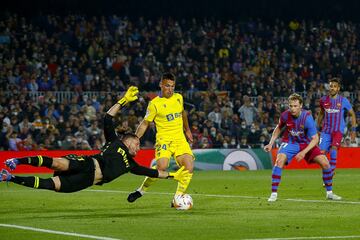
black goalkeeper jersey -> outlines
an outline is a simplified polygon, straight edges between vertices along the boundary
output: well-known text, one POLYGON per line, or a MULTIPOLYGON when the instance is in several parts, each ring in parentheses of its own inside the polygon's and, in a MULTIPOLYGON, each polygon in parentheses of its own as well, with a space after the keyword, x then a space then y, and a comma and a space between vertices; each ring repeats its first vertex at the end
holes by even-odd
POLYGON ((138 168, 142 167, 138 165, 130 154, 129 155, 128 149, 122 142, 117 135, 113 123, 113 119, 111 115, 106 114, 104 121, 104 133, 106 142, 102 149, 101 153, 91 156, 98 160, 102 173, 103 177, 102 181, 97 185, 102 185, 103 183, 107 183, 128 172, 138 168))

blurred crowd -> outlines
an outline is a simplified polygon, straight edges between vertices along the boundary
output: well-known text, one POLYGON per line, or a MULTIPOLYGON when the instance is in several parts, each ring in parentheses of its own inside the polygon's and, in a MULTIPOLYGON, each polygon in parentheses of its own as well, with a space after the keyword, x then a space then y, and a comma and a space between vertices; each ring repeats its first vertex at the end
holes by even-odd
MULTIPOLYGON (((126 113, 116 119, 118 128, 135 130, 145 113, 148 101, 159 90, 158 86, 162 71, 170 71, 177 76, 177 91, 184 95, 185 106, 189 113, 189 121, 194 137, 193 148, 254 148, 264 146, 268 141, 282 111, 286 109, 286 97, 294 92, 304 95, 304 108, 312 111, 315 118, 319 112, 319 98, 327 93, 329 77, 339 76, 342 80, 342 94, 350 100, 357 115, 357 122, 360 127, 360 56, 359 23, 322 21, 296 21, 286 22, 278 19, 268 23, 259 19, 240 22, 228 20, 224 21, 213 19, 178 19, 168 18, 148 19, 142 18, 132 19, 122 16, 42 15, 27 19, 16 14, 7 13, 0 17, 0 150, 70 149, 100 149, 104 141, 102 121, 104 114, 130 85, 137 85, 142 93, 140 100, 126 109, 126 113), (55 92, 70 92, 72 97, 60 99, 55 92)), ((141 140, 144 147, 153 147, 156 131, 153 125, 141 140)), ((347 132, 344 137, 343 146, 360 146, 358 126, 356 142, 351 142, 347 132)))

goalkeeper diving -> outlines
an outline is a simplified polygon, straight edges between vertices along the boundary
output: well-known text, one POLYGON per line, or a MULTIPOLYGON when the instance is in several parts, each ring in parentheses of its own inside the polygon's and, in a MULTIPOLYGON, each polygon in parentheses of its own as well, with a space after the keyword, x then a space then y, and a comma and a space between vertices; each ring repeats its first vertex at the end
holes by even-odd
POLYGON ((24 164, 39 167, 43 166, 55 170, 53 177, 45 179, 34 176, 16 176, 12 174, 6 169, 2 169, 0 173, 0 181, 11 182, 28 187, 38 189, 45 189, 67 193, 79 191, 94 185, 100 185, 110 182, 124 174, 129 172, 138 175, 143 175, 153 178, 174 179, 181 183, 189 181, 190 173, 182 167, 177 172, 170 172, 143 167, 135 162, 134 158, 140 149, 140 142, 138 137, 133 133, 123 133, 118 135, 114 128, 113 118, 125 105, 138 99, 138 90, 136 86, 131 86, 122 98, 109 109, 105 115, 104 120, 104 133, 106 142, 99 154, 82 156, 70 155, 59 157, 35 156, 19 158, 12 158, 5 161, 5 165, 12 171, 19 165, 24 164))

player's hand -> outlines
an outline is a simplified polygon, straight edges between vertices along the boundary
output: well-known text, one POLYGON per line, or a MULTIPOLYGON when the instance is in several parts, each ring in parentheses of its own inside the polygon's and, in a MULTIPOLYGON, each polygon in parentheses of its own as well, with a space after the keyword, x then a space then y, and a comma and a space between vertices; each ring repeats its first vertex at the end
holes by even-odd
POLYGON ((138 99, 138 97, 137 95, 139 91, 137 87, 135 86, 130 86, 128 90, 126 92, 123 98, 122 98, 117 102, 122 106, 123 106, 130 102, 132 102, 138 99))
POLYGON ((295 158, 298 162, 302 160, 303 158, 304 160, 305 154, 303 151, 300 151, 295 157, 295 158))
POLYGON ((268 145, 264 146, 263 150, 264 148, 264 151, 269 152, 272 150, 272 144, 266 144, 268 145))
POLYGON ((183 184, 189 181, 190 181, 192 174, 187 170, 183 170, 185 169, 183 165, 182 167, 175 172, 169 172, 169 177, 172 178, 173 178, 183 184))
POLYGON ((186 130, 185 133, 186 137, 190 143, 193 143, 193 138, 192 134, 190 130, 186 130))

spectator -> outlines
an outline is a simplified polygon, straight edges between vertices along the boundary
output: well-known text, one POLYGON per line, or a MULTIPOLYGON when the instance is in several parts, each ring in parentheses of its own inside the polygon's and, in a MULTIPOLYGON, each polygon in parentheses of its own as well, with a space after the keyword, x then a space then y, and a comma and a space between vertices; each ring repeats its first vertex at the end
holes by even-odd
POLYGON ((246 95, 244 95, 243 99, 244 103, 238 110, 239 115, 240 113, 240 118, 243 120, 245 120, 247 126, 249 127, 254 121, 257 115, 258 111, 254 106, 254 105, 250 100, 250 98, 246 95))

